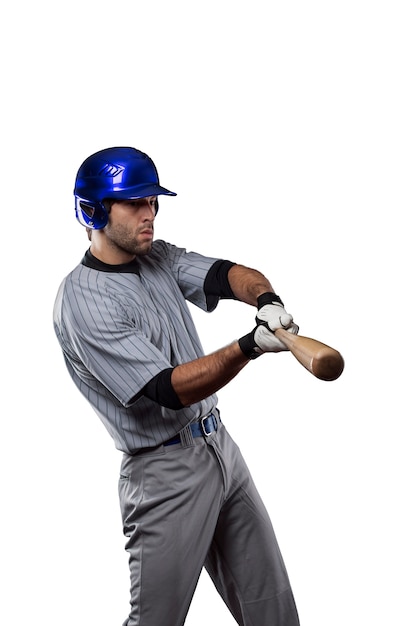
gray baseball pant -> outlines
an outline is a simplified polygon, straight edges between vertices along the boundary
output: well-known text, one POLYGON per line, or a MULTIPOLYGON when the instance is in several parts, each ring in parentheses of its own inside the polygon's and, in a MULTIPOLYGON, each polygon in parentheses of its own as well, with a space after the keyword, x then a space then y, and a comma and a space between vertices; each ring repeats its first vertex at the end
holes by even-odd
POLYGON ((131 612, 123 626, 183 626, 202 568, 206 568, 217 589, 240 626, 299 626, 297 611, 286 570, 268 514, 257 491, 241 453, 221 422, 218 431, 206 437, 191 438, 173 446, 165 446, 133 456, 123 455, 119 491, 124 533, 128 539, 125 547, 128 552, 131 578, 131 612))

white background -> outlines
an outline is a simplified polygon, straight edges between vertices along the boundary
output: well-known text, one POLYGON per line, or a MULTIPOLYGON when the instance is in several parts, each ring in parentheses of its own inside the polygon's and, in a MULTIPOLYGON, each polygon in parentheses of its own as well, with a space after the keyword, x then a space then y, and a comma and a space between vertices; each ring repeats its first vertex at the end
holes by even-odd
MULTIPOLYGON (((129 611, 129 578, 116 491, 120 458, 104 428, 70 381, 52 329, 52 305, 60 281, 80 260, 89 242, 74 216, 72 192, 76 170, 89 153, 114 145, 132 145, 150 154, 157 164, 162 184, 179 194, 161 200, 155 235, 180 246, 254 266, 268 276, 304 333, 340 349, 347 363, 342 377, 333 383, 316 380, 288 354, 268 355, 252 363, 219 394, 222 417, 244 453, 273 520, 304 626, 416 626, 416 551, 415 319, 416 63, 416 22, 411 1, 217 1, 169 0, 65 3, 23 1, 3 8, 1 28, 2 79, 1 124, 2 222, 2 398, 0 567, 2 576, 1 624, 55 626, 120 626, 129 611)), ((212 351, 252 329, 254 310, 230 301, 209 315, 194 311, 205 350, 212 351)), ((187 626, 234 623, 204 573, 187 619, 187 626)))

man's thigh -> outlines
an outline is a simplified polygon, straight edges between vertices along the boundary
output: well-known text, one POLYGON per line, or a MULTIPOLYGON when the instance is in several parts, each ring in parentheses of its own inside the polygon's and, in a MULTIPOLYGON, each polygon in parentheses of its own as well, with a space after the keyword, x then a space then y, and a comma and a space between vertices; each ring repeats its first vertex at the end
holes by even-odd
POLYGON ((219 514, 213 541, 206 562, 206 567, 217 588, 239 624, 262 626, 299 626, 298 617, 287 572, 270 518, 239 449, 227 433, 223 432, 217 442, 213 442, 219 456, 223 458, 223 466, 228 468, 226 499, 219 514))
POLYGON ((185 448, 180 445, 161 448, 158 453, 125 459, 122 465, 119 489, 124 531, 128 539, 126 546, 128 552, 131 575, 131 612, 127 625, 160 626, 164 624, 179 626, 183 624, 214 533, 220 508, 224 498, 222 473, 212 449, 201 439, 194 440, 196 444, 185 448))

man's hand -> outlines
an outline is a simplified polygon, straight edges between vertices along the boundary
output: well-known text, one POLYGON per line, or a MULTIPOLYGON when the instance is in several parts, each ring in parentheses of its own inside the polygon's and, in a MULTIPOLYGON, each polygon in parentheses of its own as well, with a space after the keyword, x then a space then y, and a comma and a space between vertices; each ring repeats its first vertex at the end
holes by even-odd
POLYGON ((269 330, 267 326, 260 324, 255 327, 252 332, 244 336, 238 340, 239 345, 243 353, 250 359, 254 359, 266 352, 277 352, 288 351, 288 348, 275 336, 273 332, 269 330))
POLYGON ((276 294, 270 293, 265 293, 258 297, 258 312, 256 318, 257 324, 266 326, 272 332, 279 328, 283 328, 294 334, 298 334, 299 327, 293 321, 292 315, 288 314, 280 298, 276 294))

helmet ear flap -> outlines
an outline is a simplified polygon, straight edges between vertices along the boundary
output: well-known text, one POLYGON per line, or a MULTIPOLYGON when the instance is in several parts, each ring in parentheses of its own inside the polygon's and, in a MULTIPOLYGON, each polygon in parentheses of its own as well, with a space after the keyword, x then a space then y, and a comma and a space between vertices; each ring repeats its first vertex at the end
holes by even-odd
POLYGON ((75 211, 77 220, 85 227, 96 230, 104 228, 108 221, 108 214, 105 208, 101 202, 93 202, 84 200, 80 198, 76 197, 76 202, 75 211))

